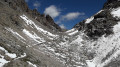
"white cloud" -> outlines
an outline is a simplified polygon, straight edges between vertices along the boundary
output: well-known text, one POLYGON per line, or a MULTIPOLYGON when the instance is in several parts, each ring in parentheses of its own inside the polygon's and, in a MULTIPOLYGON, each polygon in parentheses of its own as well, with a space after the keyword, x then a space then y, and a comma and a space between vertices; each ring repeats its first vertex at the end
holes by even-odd
POLYGON ((66 29, 66 27, 62 24, 59 26, 63 29, 66 29))
POLYGON ((40 3, 37 1, 33 3, 33 6, 36 8, 40 7, 40 3))
POLYGON ((81 15, 85 15, 85 13, 76 12, 72 12, 67 14, 63 16, 62 15, 62 20, 72 20, 77 18, 81 15))
POLYGON ((48 7, 47 7, 44 12, 47 16, 47 13, 49 15, 53 18, 54 18, 60 15, 60 11, 56 6, 52 5, 48 7))
POLYGON ((85 19, 86 17, 84 12, 79 13, 81 12, 69 12, 71 13, 67 13, 66 15, 61 16, 57 22, 55 23, 60 24, 62 23, 60 22, 66 22, 71 20, 75 20, 76 19, 81 18, 85 19))
POLYGON ((25 2, 29 2, 29 0, 25 0, 25 2))

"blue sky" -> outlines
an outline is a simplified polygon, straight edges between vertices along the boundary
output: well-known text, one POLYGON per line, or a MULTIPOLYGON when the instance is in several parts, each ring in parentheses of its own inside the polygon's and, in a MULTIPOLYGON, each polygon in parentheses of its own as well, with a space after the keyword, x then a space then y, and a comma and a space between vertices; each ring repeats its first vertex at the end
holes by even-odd
POLYGON ((43 13, 51 15, 55 22, 61 26, 62 28, 71 29, 74 25, 87 18, 88 18, 99 11, 103 7, 103 3, 104 4, 106 0, 26 0, 26 1, 31 9, 37 8, 37 9, 42 15, 43 13))

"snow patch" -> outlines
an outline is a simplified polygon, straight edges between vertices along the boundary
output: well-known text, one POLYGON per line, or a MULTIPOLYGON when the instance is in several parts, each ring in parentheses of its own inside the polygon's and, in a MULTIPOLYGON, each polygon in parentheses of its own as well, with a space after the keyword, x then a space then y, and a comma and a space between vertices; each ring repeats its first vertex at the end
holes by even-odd
POLYGON ((38 35, 34 33, 35 34, 31 34, 28 30, 24 29, 23 28, 23 33, 27 35, 27 36, 31 38, 35 41, 39 43, 42 43, 46 41, 44 39, 39 37, 38 35))
POLYGON ((52 48, 50 47, 49 47, 46 46, 47 50, 54 52, 56 51, 52 48))
POLYGON ((75 31, 68 34, 69 35, 73 35, 79 32, 78 31, 78 30, 75 31))
POLYGON ((120 22, 118 22, 118 24, 114 26, 113 30, 115 34, 116 33, 119 33, 120 31, 120 22))
POLYGON ((20 38, 24 40, 26 40, 26 39, 16 32, 12 30, 14 29, 8 28, 4 28, 9 31, 13 34, 13 35, 19 39, 20 38))
POLYGON ((88 18, 85 23, 89 23, 95 18, 93 17, 89 18, 88 18))
POLYGON ((7 53, 5 54, 12 58, 16 58, 17 57, 16 54, 7 53))
POLYGON ((111 13, 113 16, 114 17, 120 18, 120 6, 119 8, 113 9, 111 13))
POLYGON ((34 67, 38 67, 36 65, 28 61, 27 61, 29 65, 32 65, 34 67))
POLYGON ((24 54, 17 58, 15 59, 18 59, 26 57, 27 55, 25 52, 24 54))
POLYGON ((90 60, 86 60, 88 67, 96 67, 94 63, 90 60))
POLYGON ((100 10, 97 14, 101 13, 101 12, 105 10, 100 10))
POLYGON ((79 46, 82 46, 82 43, 81 42, 83 41, 82 36, 83 34, 79 35, 78 35, 76 39, 71 42, 70 44, 79 44, 79 46))
POLYGON ((2 47, 0 47, 0 50, 5 51, 5 55, 9 56, 11 58, 16 58, 17 57, 16 54, 12 53, 10 53, 2 47))
MULTIPOLYGON (((24 15, 20 16, 26 23, 28 25, 31 27, 36 29, 41 33, 46 36, 46 35, 50 37, 53 37, 53 38, 58 36, 59 35, 55 35, 41 28, 39 28, 41 27, 37 25, 25 15, 23 14, 24 15)), ((52 38, 50 38, 50 39, 51 39, 52 38)))
POLYGON ((27 17, 27 16, 23 14, 24 15, 20 16, 26 23, 28 25, 34 25, 34 22, 27 17))
POLYGON ((66 33, 69 33, 75 31, 74 27, 73 29, 66 31, 66 33))
POLYGON ((73 29, 67 31, 64 33, 68 33, 67 34, 72 36, 73 35, 79 32, 77 31, 79 30, 77 30, 73 28, 73 29))
POLYGON ((3 67, 6 63, 11 62, 4 59, 4 56, 0 55, 1 59, 0 57, 0 67, 3 67))

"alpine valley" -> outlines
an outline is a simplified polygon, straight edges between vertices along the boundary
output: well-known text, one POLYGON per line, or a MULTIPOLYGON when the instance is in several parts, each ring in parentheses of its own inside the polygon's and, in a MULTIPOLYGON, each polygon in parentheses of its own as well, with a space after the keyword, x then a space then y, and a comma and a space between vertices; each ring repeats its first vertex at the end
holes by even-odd
POLYGON ((60 28, 54 21, 51 16, 47 15, 41 14, 35 9, 31 10, 28 6, 24 0, 0 0, 0 67, 120 67, 120 0, 107 0, 103 7, 100 11, 89 18, 80 22, 74 26, 71 30, 66 31, 60 28))

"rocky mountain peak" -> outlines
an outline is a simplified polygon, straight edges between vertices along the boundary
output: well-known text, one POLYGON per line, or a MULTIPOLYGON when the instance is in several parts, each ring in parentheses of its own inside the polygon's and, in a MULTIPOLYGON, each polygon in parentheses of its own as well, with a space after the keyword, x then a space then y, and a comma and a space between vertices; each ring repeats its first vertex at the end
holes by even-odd
POLYGON ((103 8, 106 9, 112 8, 116 8, 120 6, 120 0, 106 0, 108 1, 104 4, 103 8))

